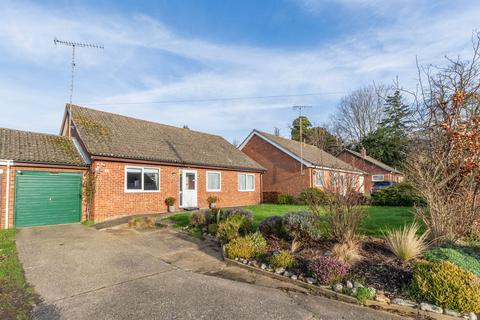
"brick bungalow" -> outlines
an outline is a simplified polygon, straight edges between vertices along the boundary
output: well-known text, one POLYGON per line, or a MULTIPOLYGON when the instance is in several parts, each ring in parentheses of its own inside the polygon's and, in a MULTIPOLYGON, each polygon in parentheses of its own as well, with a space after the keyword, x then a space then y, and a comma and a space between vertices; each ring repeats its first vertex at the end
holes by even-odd
POLYGON ((404 176, 401 172, 390 166, 367 155, 366 149, 362 149, 361 153, 349 149, 345 149, 337 155, 338 158, 354 167, 367 173, 365 181, 365 191, 370 192, 374 182, 392 182, 397 183, 403 181, 404 176))
POLYGON ((344 162, 332 155, 312 145, 306 144, 303 145, 303 155, 300 146, 300 142, 280 137, 257 130, 253 130, 239 147, 239 149, 251 158, 267 169, 263 177, 263 191, 267 193, 270 192, 293 195, 297 195, 307 188, 312 187, 317 187, 322 189, 326 186, 336 185, 341 186, 354 186, 360 192, 364 193, 364 172, 344 162))
POLYGON ((79 142, 80 151, 88 160, 95 182, 95 192, 91 206, 90 218, 97 222, 120 216, 129 215, 165 212, 167 207, 164 201, 169 196, 177 199, 175 206, 179 208, 208 208, 207 198, 211 195, 219 197, 219 206, 227 207, 258 204, 261 200, 262 174, 265 169, 220 136, 203 133, 184 128, 180 128, 73 105, 67 105, 61 129, 61 135, 79 142))
POLYGON ((88 168, 86 163, 76 148, 74 140, 68 137, 0 128, 0 227, 5 228, 15 226, 19 227, 35 225, 41 225, 77 222, 85 215, 82 204, 82 179, 88 168))

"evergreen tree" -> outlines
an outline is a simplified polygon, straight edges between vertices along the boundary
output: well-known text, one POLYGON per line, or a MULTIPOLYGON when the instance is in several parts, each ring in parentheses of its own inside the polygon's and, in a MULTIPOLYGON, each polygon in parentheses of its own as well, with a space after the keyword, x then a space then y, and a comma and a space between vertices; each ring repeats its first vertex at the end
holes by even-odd
POLYGON ((401 134, 405 133, 408 126, 410 122, 409 118, 411 114, 409 107, 403 103, 401 94, 399 90, 396 90, 393 95, 387 97, 384 110, 384 120, 380 122, 380 127, 386 128, 395 133, 401 134))
POLYGON ((296 118, 293 122, 291 128, 291 139, 293 140, 300 141, 300 121, 301 119, 302 127, 302 131, 303 141, 306 142, 310 132, 312 125, 309 119, 305 116, 303 116, 296 118))

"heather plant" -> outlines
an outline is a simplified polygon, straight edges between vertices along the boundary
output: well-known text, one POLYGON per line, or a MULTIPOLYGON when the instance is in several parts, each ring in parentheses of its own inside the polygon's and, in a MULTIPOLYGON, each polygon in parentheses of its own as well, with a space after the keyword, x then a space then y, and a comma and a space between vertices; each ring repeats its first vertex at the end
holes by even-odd
POLYGON ((321 236, 319 225, 319 220, 317 216, 313 215, 308 212, 293 212, 295 213, 290 213, 284 216, 284 227, 289 238, 292 239, 291 246, 291 251, 296 252, 303 246, 314 241, 318 240, 321 236))
POLYGON ((436 248, 431 250, 430 250, 425 253, 425 258, 429 261, 435 262, 448 261, 460 267, 465 270, 473 273, 480 277, 480 257, 471 255, 458 249, 450 248, 436 248))
POLYGON ((245 236, 246 239, 251 242, 251 243, 255 250, 256 256, 261 255, 266 253, 268 249, 268 244, 267 242, 260 232, 254 232, 256 233, 249 234, 245 236))
POLYGON ((198 212, 193 212, 190 214, 189 221, 190 226, 195 227, 201 227, 205 225, 206 223, 207 222, 205 213, 200 211, 196 211, 198 212))
POLYGON ((413 223, 412 225, 406 226, 399 230, 394 230, 387 233, 386 238, 387 245, 392 252, 400 259, 404 262, 407 262, 419 256, 426 250, 427 246, 425 240, 427 236, 427 232, 421 235, 418 235, 419 227, 417 223, 413 223))
POLYGON ((283 239, 287 238, 286 229, 285 231, 284 222, 284 218, 280 216, 271 216, 266 218, 260 223, 258 227, 259 231, 263 234, 264 237, 271 238, 283 239))
POLYGON ((270 257, 269 262, 273 267, 277 268, 281 268, 288 269, 293 268, 296 264, 296 260, 295 256, 291 253, 283 250, 275 254, 270 257))
POLYGON ((340 261, 334 257, 330 256, 320 256, 309 263, 309 268, 311 272, 315 275, 319 283, 323 285, 330 285, 334 283, 339 282, 347 275, 348 271, 348 266, 340 261))

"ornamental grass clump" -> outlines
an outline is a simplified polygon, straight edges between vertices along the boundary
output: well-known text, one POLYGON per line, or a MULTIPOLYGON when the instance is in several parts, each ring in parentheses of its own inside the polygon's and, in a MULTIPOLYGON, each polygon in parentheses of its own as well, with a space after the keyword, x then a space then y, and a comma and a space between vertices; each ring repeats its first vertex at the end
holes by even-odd
POLYGON ((340 261, 334 257, 330 256, 321 256, 310 262, 309 267, 310 271, 315 275, 318 281, 322 285, 331 285, 338 282, 342 281, 348 272, 348 266, 340 261))
POLYGON ((333 255, 340 261, 350 266, 361 260, 363 258, 360 254, 360 243, 355 240, 349 240, 342 243, 338 243, 333 246, 332 251, 333 255))
POLYGON ((466 271, 450 262, 446 261, 442 262, 436 262, 418 261, 413 267, 413 276, 410 291, 413 297, 420 300, 429 302, 442 307, 461 312, 480 312, 480 278, 470 272, 466 271))
POLYGON ((204 212, 200 212, 200 211, 198 212, 194 212, 190 214, 189 221, 190 226, 195 227, 201 227, 205 225, 207 221, 206 220, 206 216, 204 212))
POLYGON ((279 268, 290 269, 296 266, 296 259, 294 255, 287 251, 282 250, 276 254, 270 257, 269 262, 274 268, 279 268))
POLYGON ((387 245, 392 252, 401 260, 404 262, 408 262, 415 258, 419 256, 427 249, 427 245, 425 241, 427 236, 427 232, 419 236, 417 235, 419 228, 417 223, 412 223, 414 224, 404 226, 402 229, 397 230, 393 230, 387 233, 386 238, 387 245))

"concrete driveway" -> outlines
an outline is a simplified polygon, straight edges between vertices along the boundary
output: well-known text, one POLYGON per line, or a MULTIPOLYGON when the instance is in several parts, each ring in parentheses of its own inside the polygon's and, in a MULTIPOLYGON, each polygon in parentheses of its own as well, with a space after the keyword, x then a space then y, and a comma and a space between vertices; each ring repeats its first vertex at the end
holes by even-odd
POLYGON ((17 236, 17 246, 28 280, 45 301, 34 309, 34 319, 257 319, 401 319, 393 315, 318 297, 309 296, 292 288, 277 289, 271 280, 255 278, 251 273, 232 267, 227 267, 218 259, 216 250, 203 242, 198 242, 182 234, 166 229, 141 234, 130 231, 98 231, 78 224, 20 229, 17 236), (219 274, 234 279, 236 274, 241 282, 223 278, 219 274))

